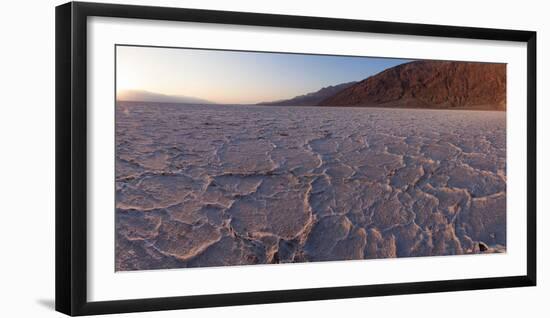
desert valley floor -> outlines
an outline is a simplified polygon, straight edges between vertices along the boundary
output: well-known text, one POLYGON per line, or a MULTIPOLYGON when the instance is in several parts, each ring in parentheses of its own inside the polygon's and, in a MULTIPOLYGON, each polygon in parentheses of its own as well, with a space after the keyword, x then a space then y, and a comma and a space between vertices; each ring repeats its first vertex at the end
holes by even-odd
POLYGON ((506 251, 506 112, 482 111, 316 107, 249 106, 192 106, 188 105, 118 102, 116 113, 116 266, 117 271, 232 265, 487 253, 506 251))

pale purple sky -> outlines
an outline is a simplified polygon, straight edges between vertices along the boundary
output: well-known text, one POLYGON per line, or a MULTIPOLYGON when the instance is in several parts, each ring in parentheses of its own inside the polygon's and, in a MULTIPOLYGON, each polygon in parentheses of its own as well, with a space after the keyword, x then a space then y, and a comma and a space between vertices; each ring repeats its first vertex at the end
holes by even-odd
POLYGON ((251 52, 149 47, 117 46, 117 93, 126 90, 140 90, 169 95, 180 95, 204 99, 216 103, 254 103, 284 99, 315 91, 323 87, 366 78, 383 70, 410 61, 402 59, 337 56, 301 54, 251 52))

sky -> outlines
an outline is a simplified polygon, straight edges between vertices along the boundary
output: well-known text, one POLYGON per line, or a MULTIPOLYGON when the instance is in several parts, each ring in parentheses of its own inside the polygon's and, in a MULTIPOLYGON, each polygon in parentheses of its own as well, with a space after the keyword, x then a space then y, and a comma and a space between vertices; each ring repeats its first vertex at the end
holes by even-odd
POLYGON ((191 49, 124 46, 117 46, 116 56, 117 78, 117 95, 126 90, 141 90, 159 94, 184 96, 198 98, 221 104, 248 104, 285 99, 315 91, 327 86, 353 81, 359 81, 386 69, 409 61, 410 60, 379 58, 276 53, 191 49))

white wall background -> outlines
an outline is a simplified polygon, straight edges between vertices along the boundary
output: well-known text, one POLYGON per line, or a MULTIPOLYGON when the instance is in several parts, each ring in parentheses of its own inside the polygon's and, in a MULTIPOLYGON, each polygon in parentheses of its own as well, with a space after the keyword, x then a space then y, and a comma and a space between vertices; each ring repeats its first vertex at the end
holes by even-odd
MULTIPOLYGON (((54 293, 54 7, 64 1, 27 0, 7 2, 2 6, 0 36, 2 43, 0 54, 1 107, 0 126, 0 317, 59 317, 64 316, 53 311, 54 293)), ((539 278, 537 287, 463 292, 279 304, 120 315, 115 317, 217 317, 275 317, 355 315, 399 315, 431 317, 501 316, 549 316, 550 275, 548 265, 550 234, 542 231, 550 224, 550 218, 545 214, 550 208, 548 197, 550 188, 544 181, 550 179, 550 146, 543 137, 550 136, 550 112, 546 106, 550 101, 550 93, 544 88, 550 84, 550 72, 547 59, 550 55, 550 23, 544 1, 490 1, 466 0, 447 2, 436 1, 380 0, 372 2, 347 0, 330 1, 282 0, 259 1, 249 0, 203 0, 121 1, 109 0, 118 3, 144 4, 212 9, 379 20, 534 30, 538 32, 538 202, 538 252, 539 278)))

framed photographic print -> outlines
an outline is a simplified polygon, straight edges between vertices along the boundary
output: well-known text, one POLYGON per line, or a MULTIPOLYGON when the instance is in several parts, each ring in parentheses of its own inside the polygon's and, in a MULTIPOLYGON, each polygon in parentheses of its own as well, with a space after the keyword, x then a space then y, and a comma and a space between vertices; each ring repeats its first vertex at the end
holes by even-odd
POLYGON ((71 315, 81 315, 482 289, 536 285, 535 127, 536 117, 536 32, 173 8, 71 2, 56 8, 56 310, 71 315))

